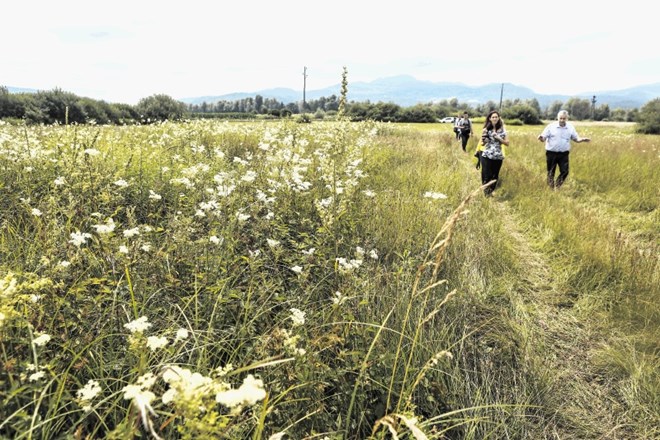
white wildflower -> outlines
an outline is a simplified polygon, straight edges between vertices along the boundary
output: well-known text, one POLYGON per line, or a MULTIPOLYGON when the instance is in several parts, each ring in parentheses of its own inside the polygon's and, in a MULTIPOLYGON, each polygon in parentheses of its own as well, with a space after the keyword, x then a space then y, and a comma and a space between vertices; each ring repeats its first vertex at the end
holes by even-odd
POLYGON ((153 423, 149 417, 150 414, 155 417, 157 416, 151 405, 151 403, 156 397, 154 393, 148 390, 144 389, 145 385, 127 385, 122 390, 124 393, 124 399, 128 400, 132 400, 137 409, 140 414, 144 428, 148 430, 154 438, 159 440, 161 439, 154 430, 153 423))
POLYGON ((179 328, 176 333, 175 340, 175 342, 186 339, 189 337, 189 333, 187 329, 183 328, 179 328))
POLYGON ((131 333, 142 332, 152 326, 152 324, 148 322, 148 318, 145 316, 143 316, 124 325, 124 327, 128 329, 131 333))
POLYGON ((149 194, 148 198, 152 200, 161 200, 162 198, 162 196, 161 195, 156 193, 152 190, 149 190, 149 194))
POLYGON ((290 317, 293 323, 293 327, 304 325, 305 321, 305 312, 300 310, 296 308, 291 308, 290 311, 292 313, 290 317))
POLYGON ((252 182, 256 179, 257 175, 256 171, 248 170, 241 178, 242 181, 247 182, 252 182))
POLYGON ((51 339, 51 336, 47 334, 42 334, 35 339, 31 342, 36 346, 43 346, 48 343, 51 339))
POLYGON ((294 266, 290 268, 294 273, 301 274, 303 272, 303 268, 301 266, 297 265, 294 266))
POLYGON ((86 243, 88 239, 92 238, 91 234, 87 233, 82 233, 79 231, 75 231, 77 232, 73 232, 70 234, 71 240, 68 242, 73 244, 77 247, 80 247, 81 245, 86 243))
POLYGON ((237 389, 231 389, 221 392, 216 395, 216 401, 230 408, 233 408, 241 406, 248 406, 252 405, 266 397, 263 381, 259 379, 255 379, 253 375, 248 375, 244 380, 242 385, 237 389))
POLYGON ((61 186, 66 184, 66 181, 64 177, 60 176, 54 180, 54 184, 57 186, 61 186))
POLYGON ((244 214, 240 212, 237 213, 237 218, 239 221, 240 222, 244 222, 248 220, 251 216, 247 214, 244 214))
POLYGON ((30 375, 28 379, 29 379, 30 382, 35 382, 41 379, 45 376, 45 372, 42 370, 40 370, 30 375))
POLYGON ((84 150, 84 153, 92 157, 94 156, 98 156, 100 153, 100 151, 96 149, 90 148, 84 150))
POLYGON ((91 407, 90 403, 101 391, 101 389, 98 381, 93 380, 89 380, 85 386, 76 392, 78 402, 81 406, 84 411, 91 411, 91 407))
POLYGON ((115 185, 119 187, 124 188, 129 186, 128 182, 123 179, 120 179, 116 181, 115 180, 114 185, 115 185))
POLYGON ((277 240, 271 239, 267 239, 267 243, 269 247, 274 248, 278 247, 280 244, 281 243, 277 240))
POLYGON ((167 346, 169 342, 167 338, 166 337, 150 336, 147 339, 147 347, 153 351, 155 351, 160 348, 167 346))
POLYGON ((129 248, 125 245, 120 245, 118 249, 120 253, 124 254, 128 254, 129 252, 129 248))
POLYGON ((95 225, 92 227, 95 228, 97 233, 102 235, 103 234, 108 234, 114 231, 115 227, 115 224, 113 218, 108 218, 105 224, 101 224, 95 225))
POLYGON ((163 403, 167 404, 175 400, 182 400, 185 402, 192 402, 197 401, 210 391, 214 389, 214 380, 197 372, 193 373, 189 370, 173 365, 165 367, 162 377, 164 381, 170 385, 169 390, 164 393, 162 397, 163 403))
POLYGON ((32 215, 39 217, 40 216, 43 214, 42 211, 36 208, 33 208, 31 211, 32 215))
POLYGON ((136 236, 140 234, 138 226, 134 228, 125 230, 123 232, 124 237, 129 238, 136 236))

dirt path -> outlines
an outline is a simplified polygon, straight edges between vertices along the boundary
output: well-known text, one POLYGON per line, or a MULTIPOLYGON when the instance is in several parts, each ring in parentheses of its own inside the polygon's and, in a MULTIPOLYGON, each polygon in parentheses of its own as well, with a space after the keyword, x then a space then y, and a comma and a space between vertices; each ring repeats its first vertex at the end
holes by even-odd
POLYGON ((520 260, 526 262, 526 270, 520 283, 521 287, 519 308, 525 311, 531 333, 529 343, 530 349, 544 358, 543 365, 550 377, 549 401, 556 405, 556 415, 551 432, 546 432, 546 438, 585 440, 592 437, 594 432, 599 432, 598 439, 619 440, 633 438, 624 430, 622 421, 616 419, 624 414, 624 410, 611 393, 613 388, 607 386, 607 379, 601 376, 592 361, 592 349, 606 342, 606 337, 580 322, 573 312, 571 299, 555 287, 559 280, 544 255, 532 247, 530 233, 522 229, 522 222, 516 216, 515 210, 505 201, 500 201, 494 204, 500 212, 500 216, 510 234, 520 260))

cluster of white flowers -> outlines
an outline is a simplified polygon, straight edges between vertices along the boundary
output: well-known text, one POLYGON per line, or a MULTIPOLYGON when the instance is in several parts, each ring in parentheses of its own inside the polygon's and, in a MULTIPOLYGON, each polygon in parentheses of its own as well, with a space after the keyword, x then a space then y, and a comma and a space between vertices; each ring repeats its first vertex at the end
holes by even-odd
POLYGON ((155 394, 148 389, 155 383, 156 377, 151 373, 146 373, 146 374, 138 378, 137 383, 125 386, 122 390, 124 399, 131 400, 139 412, 144 428, 148 430, 156 439, 160 439, 154 429, 153 423, 149 417, 150 416, 157 417, 155 412, 150 403, 156 398, 155 394))
POLYGON ((128 329, 132 333, 142 333, 153 325, 147 320, 149 319, 145 316, 141 316, 141 317, 134 320, 128 323, 124 324, 124 327, 128 329))
POLYGON ((102 235, 105 234, 109 234, 113 232, 115 228, 115 224, 113 218, 111 217, 107 219, 105 224, 101 224, 93 225, 93 227, 96 231, 97 233, 102 235))
POLYGON ((343 273, 348 273, 358 268, 363 264, 363 260, 359 259, 351 259, 349 260, 343 257, 337 257, 336 260, 338 267, 339 271, 343 273))
POLYGON ((167 338, 168 337, 150 336, 147 339, 147 346, 151 351, 155 351, 168 345, 169 342, 167 338))
POLYGON ((88 239, 92 238, 91 234, 87 233, 81 233, 78 229, 78 231, 70 233, 71 240, 69 240, 69 243, 71 243, 77 247, 79 247, 87 242, 88 239))
POLYGON ((229 408, 235 409, 239 409, 243 407, 252 405, 266 397, 266 393, 262 379, 257 379, 252 375, 248 375, 244 380, 241 386, 237 389, 230 389, 216 393, 216 401, 224 405, 229 408))
POLYGON ((44 333, 39 336, 32 341, 33 345, 38 346, 43 346, 47 344, 51 339, 50 335, 44 333))
POLYGON ((79 404, 85 412, 91 411, 91 401, 101 392, 101 388, 99 382, 94 380, 89 380, 86 385, 77 391, 77 400, 79 404))
POLYGON ((136 228, 127 229, 123 231, 123 236, 127 238, 132 238, 132 237, 140 235, 140 232, 139 227, 134 227, 136 228))
POLYGON ((203 396, 210 392, 213 392, 217 387, 212 378, 204 376, 197 372, 193 373, 188 369, 185 369, 175 365, 169 365, 164 368, 162 376, 163 380, 171 387, 162 395, 162 401, 165 405, 175 401, 183 401, 183 403, 200 401, 203 396))
POLYGON ((301 326, 305 324, 305 312, 300 310, 296 308, 291 308, 290 310, 291 314, 290 318, 292 322, 292 326, 294 327, 301 326))

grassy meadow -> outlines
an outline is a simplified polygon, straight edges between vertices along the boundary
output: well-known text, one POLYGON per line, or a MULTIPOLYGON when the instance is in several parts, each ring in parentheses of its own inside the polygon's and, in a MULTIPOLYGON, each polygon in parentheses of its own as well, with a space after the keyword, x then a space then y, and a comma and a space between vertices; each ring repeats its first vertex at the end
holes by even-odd
POLYGON ((301 124, 290 121, 236 122, 200 121, 142 126, 22 126, 0 123, 0 439, 417 439, 660 439, 660 187, 660 137, 635 134, 631 125, 575 123, 580 135, 593 141, 572 146, 569 178, 559 192, 546 188, 544 145, 535 139, 544 127, 508 126, 511 142, 493 198, 484 198, 472 154, 463 153, 448 124, 403 125, 330 121, 301 124))

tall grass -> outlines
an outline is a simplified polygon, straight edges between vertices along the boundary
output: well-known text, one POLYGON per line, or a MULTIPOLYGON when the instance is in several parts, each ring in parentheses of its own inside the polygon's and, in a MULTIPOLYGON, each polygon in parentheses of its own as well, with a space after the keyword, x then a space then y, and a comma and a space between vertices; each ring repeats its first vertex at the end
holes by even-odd
POLYGON ((361 439, 366 438, 654 438, 658 433, 658 343, 657 187, 652 179, 659 160, 654 139, 607 127, 582 127, 595 141, 572 152, 570 178, 561 192, 549 192, 543 183, 543 147, 534 139, 540 128, 516 127, 495 200, 482 198, 471 156, 461 151, 448 127, 336 122, 306 124, 193 122, 135 127, 56 126, 30 127, 0 125, 0 357, 0 433, 7 438, 255 438, 361 439))

